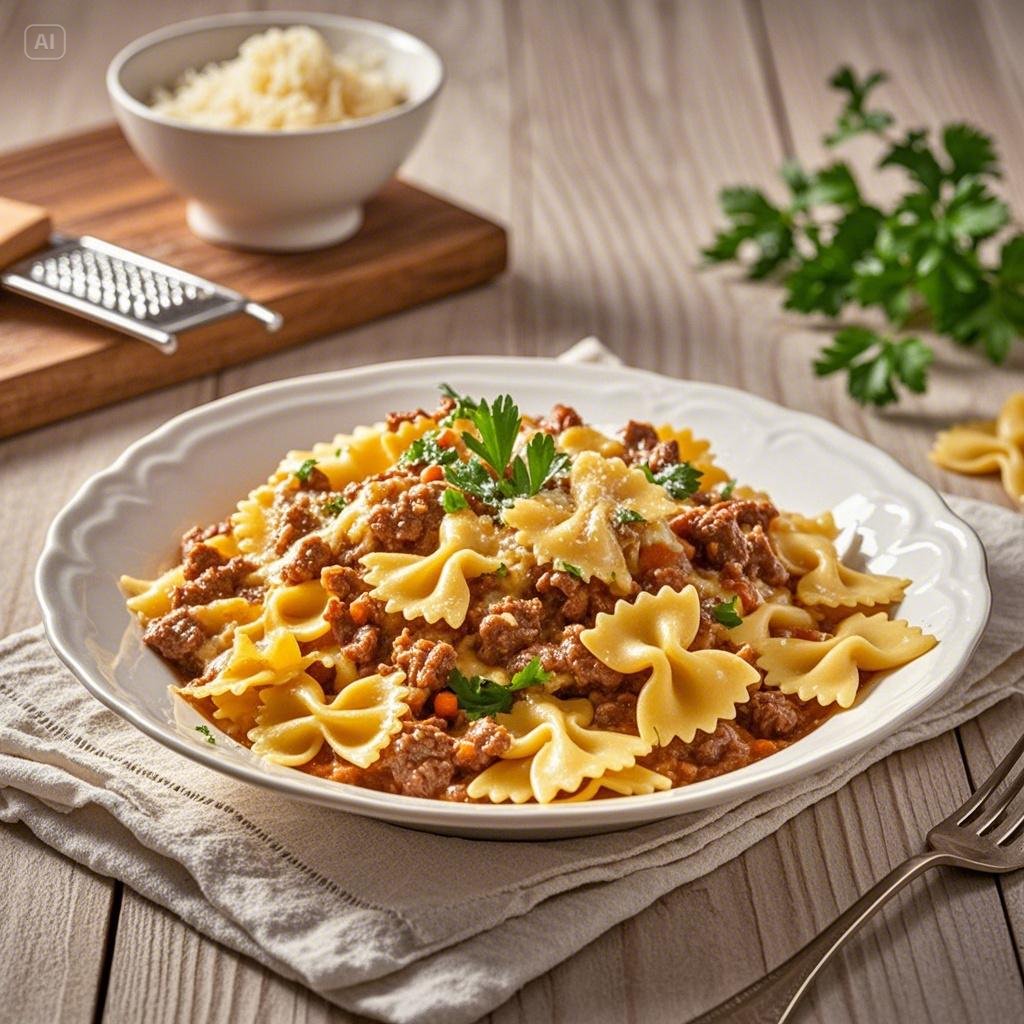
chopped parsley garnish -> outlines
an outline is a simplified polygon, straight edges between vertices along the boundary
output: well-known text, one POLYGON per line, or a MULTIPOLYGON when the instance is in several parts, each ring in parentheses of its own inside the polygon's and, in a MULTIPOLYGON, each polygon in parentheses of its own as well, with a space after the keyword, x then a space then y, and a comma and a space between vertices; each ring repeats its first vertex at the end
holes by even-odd
POLYGON ((335 495, 325 502, 322 507, 324 513, 333 516, 338 516, 348 503, 346 499, 341 495, 335 495))
POLYGON ((195 726, 195 730, 204 736, 208 744, 215 744, 216 740, 210 729, 206 724, 195 726))
POLYGON ((477 408, 477 402, 471 398, 457 392, 446 383, 442 383, 439 387, 442 394, 454 401, 455 407, 440 422, 442 426, 449 426, 457 420, 471 419, 471 413, 477 408))
POLYGON ((501 562, 497 570, 495 570, 495 575, 501 578, 507 577, 509 572, 508 566, 503 562, 501 562))
POLYGON ((581 568, 570 563, 563 561, 557 564, 560 569, 579 580, 583 581, 583 574, 581 568))
POLYGON ((737 484, 737 480, 734 478, 726 482, 719 491, 719 497, 722 499, 726 499, 730 498, 737 484))
POLYGON ((619 526, 634 523, 642 523, 647 521, 643 515, 637 511, 621 505, 615 512, 613 516, 614 523, 619 526))
POLYGON ((730 629, 741 625, 743 620, 736 610, 736 605, 738 598, 735 594, 730 601, 717 604, 712 610, 716 621, 730 629))
POLYGON ((454 513, 467 508, 468 503, 465 497, 460 491, 453 488, 448 488, 443 492, 441 500, 442 505, 446 513, 454 513))
POLYGON ((456 695, 460 707, 470 721, 483 717, 508 712, 512 706, 514 692, 547 682, 552 674, 542 668, 539 658, 533 658, 523 669, 513 675, 507 686, 487 678, 477 676, 467 677, 457 668, 452 669, 447 680, 448 686, 456 695))
POLYGON ((341 456, 342 451, 343 450, 339 447, 335 449, 334 454, 335 457, 338 458, 341 456))
POLYGON ((458 460, 458 451, 452 447, 445 447, 439 444, 439 432, 432 431, 414 441, 399 459, 400 464, 413 465, 421 464, 446 466, 458 460))
POLYGON ((307 483, 314 468, 317 464, 316 458, 306 458, 295 472, 295 476, 303 483, 307 483))
POLYGON ((652 471, 649 465, 644 464, 640 467, 650 482, 662 485, 673 499, 682 500, 692 496, 698 489, 700 480, 703 474, 689 462, 683 462, 664 467, 656 472, 652 471))
POLYGON ((570 463, 569 455, 556 452, 553 437, 541 431, 531 437, 522 455, 512 455, 521 427, 520 413, 510 395, 500 395, 494 402, 465 400, 465 418, 472 422, 479 436, 464 431, 461 438, 472 454, 466 463, 450 459, 445 464, 445 476, 449 483, 494 508, 510 505, 515 499, 535 496, 550 479, 568 470, 570 463))

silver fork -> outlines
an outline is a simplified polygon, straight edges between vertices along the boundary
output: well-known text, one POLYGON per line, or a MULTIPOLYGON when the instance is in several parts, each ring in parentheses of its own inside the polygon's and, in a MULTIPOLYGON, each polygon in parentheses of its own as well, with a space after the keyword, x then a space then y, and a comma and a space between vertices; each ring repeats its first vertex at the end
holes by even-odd
POLYGON ((926 839, 931 851, 912 857, 894 869, 806 946, 765 976, 696 1019, 689 1024, 785 1024, 813 980, 850 936, 902 887, 931 867, 945 865, 990 873, 1003 873, 1024 868, 1024 796, 1017 799, 1024 785, 1024 766, 1019 769, 1005 785, 1001 785, 1024 754, 1023 735, 975 793, 956 811, 930 831, 926 839))

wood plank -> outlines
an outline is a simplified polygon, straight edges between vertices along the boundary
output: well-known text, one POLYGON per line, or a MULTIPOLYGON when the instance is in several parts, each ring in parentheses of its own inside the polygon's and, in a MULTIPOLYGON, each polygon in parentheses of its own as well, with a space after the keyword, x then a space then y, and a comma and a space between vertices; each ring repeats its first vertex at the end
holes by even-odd
POLYGON ((3 907, 3 926, 0 931, 0 1018, 25 1023, 59 1021, 63 1024, 85 1024, 92 1022, 114 882, 88 871, 50 849, 34 837, 24 825, 0 827, 0 901, 3 907))
POLYGON ((230 250, 205 243, 191 234, 184 221, 184 201, 146 170, 113 125, 0 157, 0 194, 49 209, 59 230, 90 234, 230 287, 280 313, 285 321, 281 330, 271 334, 255 319, 239 314, 180 335, 178 351, 169 359, 151 347, 36 302, 5 293, 0 331, 0 437, 211 371, 483 283, 505 268, 506 234, 498 225, 400 181, 391 181, 366 205, 364 226, 348 243, 308 254, 263 254, 230 250))

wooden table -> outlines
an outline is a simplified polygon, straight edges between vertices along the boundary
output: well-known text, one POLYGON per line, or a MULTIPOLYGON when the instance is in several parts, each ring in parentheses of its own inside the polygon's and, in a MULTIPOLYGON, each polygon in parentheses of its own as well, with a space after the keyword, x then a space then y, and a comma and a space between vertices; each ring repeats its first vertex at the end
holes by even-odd
MULTIPOLYGON (((513 268, 501 283, 327 340, 10 440, 0 445, 0 531, 5 538, 0 633, 38 621, 30 575, 48 521, 87 475, 109 463, 132 440, 184 409, 261 381, 386 359, 443 353, 556 354, 583 334, 596 333, 631 363, 675 375, 724 382, 825 417, 887 449, 911 469, 947 491, 1004 501, 996 482, 956 479, 931 467, 924 457, 934 428, 954 417, 993 414, 1002 396, 1024 385, 1024 345, 1002 371, 940 343, 930 394, 886 413, 864 412, 845 398, 840 381, 816 382, 808 364, 823 335, 780 311, 776 289, 745 284, 730 272, 698 273, 695 256, 717 222, 714 197, 719 186, 741 180, 774 186, 774 170, 786 155, 820 160, 819 137, 837 105, 822 83, 840 61, 892 71, 885 96, 902 117, 925 125, 960 116, 995 132, 1007 172, 1004 190, 1016 211, 1024 211, 1024 4, 1010 0, 803 2, 717 0, 671 3, 466 0, 321 3, 299 0, 295 8, 338 8, 395 23, 429 40, 446 60, 451 75, 434 124, 406 171, 412 178, 504 220, 512 230, 513 268)), ((712 875, 674 892, 526 987, 489 1019, 498 1022, 680 1022, 756 977, 800 946, 894 864, 919 849, 926 829, 956 805, 1024 726, 1024 701, 1007 702, 960 730, 887 759, 712 875)), ((351 1016, 209 940, 129 890, 51 852, 20 826, 0 831, 0 1018, 26 1024, 89 1021, 349 1021, 351 1016)), ((1024 878, 993 879, 943 872, 917 883, 869 927, 815 986, 799 1021, 1006 1021, 1023 1019, 1024 878)), ((106 62, 126 41, 172 20, 245 4, 236 0, 127 3, 32 0, 0 7, 0 98, 6 146, 109 118, 101 79, 106 62), (30 63, 20 53, 24 26, 50 21, 65 25, 69 52, 61 63, 30 63)), ((854 146, 858 166, 867 166, 868 147, 854 146)))

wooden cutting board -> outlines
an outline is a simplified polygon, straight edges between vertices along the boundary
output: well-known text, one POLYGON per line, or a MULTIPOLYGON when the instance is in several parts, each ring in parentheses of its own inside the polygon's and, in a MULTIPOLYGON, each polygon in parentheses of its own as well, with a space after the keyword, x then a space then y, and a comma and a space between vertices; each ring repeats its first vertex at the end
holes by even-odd
POLYGON ((52 213, 56 229, 74 234, 91 234, 231 287, 283 314, 285 326, 273 335, 244 314, 181 334, 178 352, 169 358, 147 345, 0 289, 0 437, 203 374, 482 283, 506 268, 507 238, 501 226, 401 181, 392 181, 366 206, 365 223, 357 235, 342 245, 310 253, 281 255, 242 252, 210 245, 192 235, 184 223, 184 202, 137 160, 116 126, 108 126, 0 156, 0 195, 45 206, 52 213))

